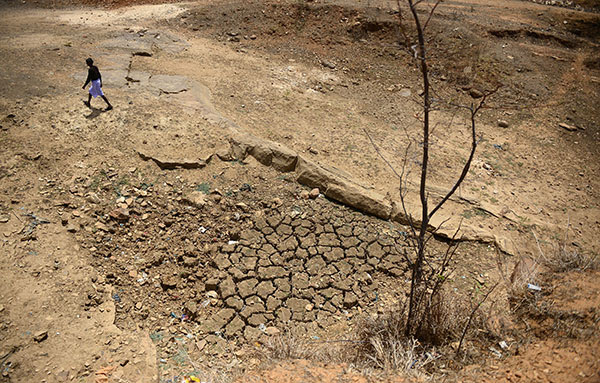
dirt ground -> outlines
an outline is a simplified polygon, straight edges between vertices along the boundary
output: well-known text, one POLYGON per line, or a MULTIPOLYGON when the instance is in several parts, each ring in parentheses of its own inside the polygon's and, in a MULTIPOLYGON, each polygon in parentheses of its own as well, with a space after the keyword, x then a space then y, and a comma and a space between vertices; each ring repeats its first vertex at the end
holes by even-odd
MULTIPOLYGON (((264 382, 419 381, 429 376, 380 371, 327 355, 316 362, 309 353, 287 352, 288 359, 274 357, 271 344, 280 334, 314 344, 349 340, 364 315, 380 315, 403 299, 409 272, 400 255, 408 228, 368 216, 320 196, 310 199, 291 173, 280 173, 249 158, 239 161, 225 155, 232 129, 280 143, 376 192, 396 199, 399 182, 375 148, 398 170, 407 157, 410 204, 416 206, 421 78, 400 37, 394 0, 274 1, 201 0, 187 3, 131 2, 0 2, 0 275, 0 381, 180 382, 190 375, 212 382, 251 381, 264 382), (103 74, 104 91, 115 108, 105 112, 103 100, 93 99, 91 109, 83 106, 86 57, 93 57, 103 74), (235 282, 230 296, 223 281, 235 282)), ((510 301, 507 278, 519 260, 548 258, 562 242, 569 251, 593 257, 599 253, 600 17, 589 2, 560 2, 558 7, 526 1, 445 0, 428 29, 434 97, 465 105, 479 100, 476 94, 496 89, 478 118, 479 145, 473 166, 458 194, 439 213, 450 231, 462 223, 465 239, 451 286, 470 295, 500 280, 501 287, 488 305, 489 323, 469 337, 462 362, 450 362, 451 347, 440 348, 432 379, 449 381, 600 382, 598 353, 599 288, 597 271, 557 273, 543 268, 535 279, 542 292, 525 291, 518 302, 510 301)), ((433 113, 431 199, 440 199, 458 173, 469 151, 466 115, 445 107, 433 113)), ((442 248, 445 242, 433 240, 433 249, 442 248)))

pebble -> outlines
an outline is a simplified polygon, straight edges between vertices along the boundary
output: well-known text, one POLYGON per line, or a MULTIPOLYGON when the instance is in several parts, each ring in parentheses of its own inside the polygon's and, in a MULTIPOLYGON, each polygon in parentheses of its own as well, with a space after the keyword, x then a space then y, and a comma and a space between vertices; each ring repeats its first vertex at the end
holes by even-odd
POLYGON ((48 337, 48 332, 46 331, 39 331, 35 333, 34 334, 33 339, 38 343, 43 341, 47 339, 48 337))
POLYGON ((507 121, 503 120, 498 120, 498 126, 502 128, 507 128, 509 127, 509 123, 507 121))
POLYGON ((87 199, 88 202, 96 204, 99 204, 101 201, 97 194, 95 193, 89 193, 86 199, 87 199))
POLYGON ((280 334, 281 332, 279 329, 273 326, 268 326, 270 327, 266 327, 265 332, 267 335, 271 336, 275 336, 280 334))
POLYGON ((325 60, 321 60, 321 64, 325 67, 329 68, 330 69, 335 69, 336 67, 336 65, 332 62, 325 60))
POLYGON ((320 191, 319 188, 315 188, 310 191, 309 196, 311 199, 315 199, 320 195, 320 191))
POLYGON ((575 126, 564 123, 560 123, 559 126, 560 127, 568 131, 575 131, 578 129, 575 126))
POLYGON ((470 96, 473 98, 479 98, 483 97, 483 93, 479 90, 475 88, 471 88, 469 91, 470 96))

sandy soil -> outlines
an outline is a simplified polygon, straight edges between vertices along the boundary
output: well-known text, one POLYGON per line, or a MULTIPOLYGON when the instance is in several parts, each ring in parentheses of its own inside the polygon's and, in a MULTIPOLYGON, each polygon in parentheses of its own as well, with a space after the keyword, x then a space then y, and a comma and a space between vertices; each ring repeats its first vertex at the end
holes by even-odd
MULTIPOLYGON (((196 169, 164 170, 140 158, 138 150, 169 158, 203 161, 226 146, 230 127, 281 143, 339 171, 381 194, 397 195, 398 180, 378 156, 368 135, 395 168, 401 167, 407 144, 412 143, 408 158, 414 188, 418 166, 419 77, 412 60, 399 45, 392 1, 314 1, 305 6, 298 2, 226 1, 203 0, 191 3, 144 5, 121 8, 83 8, 64 3, 2 3, 0 15, 0 226, 1 237, 0 342, 1 381, 72 381, 175 382, 191 371, 214 381, 230 381, 242 373, 241 381, 404 381, 413 377, 364 373, 346 365, 300 361, 263 361, 264 348, 241 338, 205 342, 196 323, 182 321, 182 308, 188 300, 202 302, 209 266, 190 277, 183 259, 144 268, 134 258, 162 246, 174 254, 191 245, 210 255, 209 245, 227 243, 262 212, 287 211, 302 203, 323 213, 323 220, 347 219, 383 234, 407 229, 376 220, 353 221, 355 213, 323 199, 301 202, 302 188, 289 177, 250 160, 242 163, 212 160, 196 169), (116 109, 105 113, 102 100, 94 99, 91 110, 82 105, 87 93, 82 90, 88 56, 94 57, 103 75, 104 90, 116 109), (182 201, 209 187, 209 208, 192 213, 182 201), (172 292, 161 282, 168 273, 183 279, 172 292), (124 207, 135 217, 123 224, 110 215, 124 207), (158 279, 137 286, 145 271, 158 279), (197 225, 215 230, 201 237, 197 225)), ((481 139, 475 162, 458 196, 439 213, 452 227, 462 220, 477 229, 472 238, 502 237, 508 240, 512 254, 504 266, 509 270, 520 256, 539 257, 540 249, 548 255, 568 232, 567 247, 588 255, 599 253, 600 208, 598 204, 600 75, 597 14, 519 1, 446 1, 430 27, 432 72, 435 95, 461 103, 473 103, 472 90, 490 90, 502 84, 477 121, 481 139)), ((555 274, 548 272, 538 278, 544 293, 528 310, 515 310, 513 322, 487 341, 471 340, 468 366, 438 366, 437 376, 466 381, 598 381, 598 272, 555 274), (508 351, 496 343, 510 338, 508 351), (489 347, 502 350, 500 359, 489 347)), ((465 117, 449 109, 434 113, 431 197, 439 198, 458 172, 468 151, 465 117)), ((500 278, 493 246, 472 241, 462 248, 455 287, 471 290, 474 279, 488 286, 500 278)), ((355 307, 343 325, 318 327, 321 339, 350 333, 360 311, 355 307)), ((399 301, 403 292, 382 272, 381 307, 399 301)), ((513 310, 501 293, 495 299, 500 310, 513 310)), ((363 311, 377 313, 381 306, 365 303, 363 311)))

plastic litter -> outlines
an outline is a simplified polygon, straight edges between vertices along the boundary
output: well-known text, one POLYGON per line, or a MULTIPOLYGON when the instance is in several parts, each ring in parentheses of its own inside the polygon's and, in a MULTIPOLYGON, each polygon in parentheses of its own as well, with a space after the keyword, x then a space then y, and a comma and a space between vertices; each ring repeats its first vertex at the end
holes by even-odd
POLYGON ((504 350, 508 349, 509 347, 507 343, 505 342, 507 341, 502 341, 498 343, 500 347, 504 350))
POLYGON ((185 376, 182 381, 181 383, 203 383, 198 377, 191 375, 189 376, 185 376))
POLYGON ((501 358, 502 357, 502 353, 493 347, 489 347, 489 349, 497 358, 501 358))
POLYGON ((233 240, 229 240, 228 243, 228 245, 234 245, 240 243, 237 241, 233 240))
POLYGON ((541 287, 538 286, 530 283, 528 283, 527 286, 528 289, 535 291, 540 291, 542 290, 541 287))
POLYGON ((208 230, 203 226, 200 226, 198 230, 200 233, 204 233, 208 230))
POLYGON ((148 275, 144 272, 142 272, 142 277, 137 280, 137 282, 141 284, 145 283, 148 278, 148 275))
POLYGON ((119 302, 121 302, 121 299, 118 293, 114 293, 112 297, 114 301, 119 302))

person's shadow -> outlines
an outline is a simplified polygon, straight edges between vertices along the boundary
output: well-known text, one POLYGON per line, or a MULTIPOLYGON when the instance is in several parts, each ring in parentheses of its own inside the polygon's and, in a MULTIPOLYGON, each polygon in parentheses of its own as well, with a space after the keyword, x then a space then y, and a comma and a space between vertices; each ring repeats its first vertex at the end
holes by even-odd
POLYGON ((99 116, 101 113, 105 112, 105 110, 100 108, 93 107, 89 107, 89 108, 91 111, 91 113, 89 115, 85 116, 85 118, 90 120, 95 118, 99 116))

